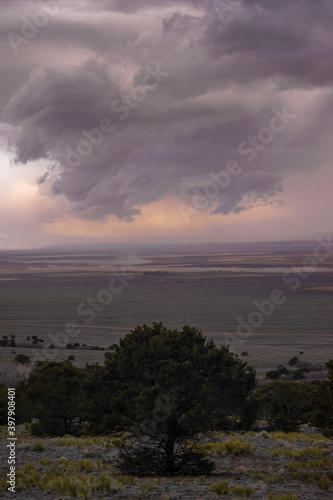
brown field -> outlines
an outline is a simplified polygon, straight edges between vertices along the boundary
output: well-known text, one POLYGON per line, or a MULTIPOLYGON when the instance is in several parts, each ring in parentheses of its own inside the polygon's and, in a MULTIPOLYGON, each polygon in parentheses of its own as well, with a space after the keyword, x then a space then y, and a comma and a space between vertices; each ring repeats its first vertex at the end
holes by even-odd
MULTIPOLYGON (((0 253, 0 335, 16 335, 17 348, 13 349, 6 347, 0 348, 0 363, 7 362, 23 351, 35 359, 34 354, 52 354, 46 349, 37 349, 27 342, 27 336, 36 335, 44 340, 45 347, 55 342, 55 336, 64 334, 65 325, 69 322, 77 323, 80 333, 68 342, 91 345, 106 349, 137 325, 161 321, 171 328, 180 328, 185 324, 193 325, 202 331, 218 345, 229 344, 235 353, 248 352, 246 360, 257 369, 259 375, 300 353, 303 359, 324 362, 333 358, 333 314, 332 301, 333 279, 333 260, 332 256, 319 263, 316 272, 311 272, 306 279, 300 279, 300 285, 296 291, 282 279, 284 273, 291 277, 297 273, 305 256, 312 256, 316 243, 263 244, 256 247, 236 245, 193 249, 174 247, 125 248, 111 247, 94 250, 52 250, 0 253), (87 298, 96 299, 99 290, 105 289, 116 272, 122 272, 131 279, 121 293, 114 295, 111 303, 96 313, 93 321, 87 322, 87 316, 78 315, 77 309, 80 304, 86 304, 87 298), (248 321, 249 315, 258 310, 253 303, 268 300, 273 289, 280 289, 286 300, 244 339, 237 335, 238 318, 248 321), (155 272, 169 272, 165 276, 155 272)), ((67 359, 71 353, 78 364, 83 365, 87 362, 103 361, 104 351, 79 350, 71 351, 60 347, 57 351, 57 359, 67 359)))

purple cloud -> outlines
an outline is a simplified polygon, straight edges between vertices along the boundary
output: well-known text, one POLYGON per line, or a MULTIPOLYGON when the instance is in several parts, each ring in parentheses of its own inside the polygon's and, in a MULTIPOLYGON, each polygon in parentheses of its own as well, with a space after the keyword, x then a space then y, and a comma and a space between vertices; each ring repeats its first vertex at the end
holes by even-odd
MULTIPOLYGON (((82 218, 97 219, 112 214, 129 221, 139 214, 142 206, 170 196, 191 202, 191 192, 209 182, 209 172, 220 172, 232 159, 241 162, 244 170, 216 199, 212 213, 238 213, 260 203, 270 203, 282 192, 285 176, 292 171, 311 169, 316 162, 323 160, 329 148, 328 127, 320 134, 322 117, 332 99, 328 94, 313 108, 312 122, 304 120, 290 132, 275 133, 270 143, 260 142, 254 161, 248 166, 246 156, 239 153, 239 145, 260 134, 274 116, 273 110, 292 105, 292 91, 330 90, 332 83, 331 52, 333 5, 327 1, 268 2, 261 0, 244 0, 228 20, 221 20, 213 8, 203 1, 110 1, 62 3, 62 13, 34 38, 17 59, 26 79, 11 64, 4 82, 2 122, 17 127, 15 138, 16 161, 23 164, 42 159, 49 161, 49 172, 39 176, 39 185, 49 185, 50 196, 63 196, 71 202, 73 212, 82 218), (43 62, 36 69, 36 51, 43 62), (323 146, 318 153, 318 143, 323 146)), ((7 19, 0 22, 1 35, 20 29, 20 1, 6 3, 7 19)), ((10 47, 7 40, 0 43, 9 51, 10 47)))

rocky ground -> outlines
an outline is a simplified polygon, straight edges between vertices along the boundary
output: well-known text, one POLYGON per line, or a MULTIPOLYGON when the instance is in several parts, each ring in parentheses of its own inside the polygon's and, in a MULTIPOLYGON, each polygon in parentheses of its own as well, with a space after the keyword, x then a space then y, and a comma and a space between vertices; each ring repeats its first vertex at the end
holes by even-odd
POLYGON ((0 458, 1 462, 0 498, 39 499, 63 499, 80 498, 84 499, 129 500, 213 500, 220 497, 209 489, 220 482, 228 482, 228 492, 220 496, 226 499, 239 498, 295 500, 333 499, 333 441, 320 436, 315 430, 305 427, 302 433, 288 435, 280 433, 250 433, 243 435, 227 435, 219 434, 205 438, 204 443, 219 443, 221 455, 216 455, 216 448, 210 458, 217 464, 212 476, 163 478, 135 478, 121 475, 112 463, 117 454, 110 438, 87 438, 83 439, 67 438, 42 439, 32 438, 23 430, 18 436, 16 451, 16 482, 17 486, 15 494, 7 491, 6 478, 8 471, 8 453, 6 436, 4 428, 0 458), (35 485, 43 481, 43 490, 35 485), (251 490, 238 489, 250 486, 251 490), (231 441, 237 444, 225 445, 231 441), (246 443, 252 446, 246 450, 246 443), (289 493, 290 497, 280 496, 289 493))

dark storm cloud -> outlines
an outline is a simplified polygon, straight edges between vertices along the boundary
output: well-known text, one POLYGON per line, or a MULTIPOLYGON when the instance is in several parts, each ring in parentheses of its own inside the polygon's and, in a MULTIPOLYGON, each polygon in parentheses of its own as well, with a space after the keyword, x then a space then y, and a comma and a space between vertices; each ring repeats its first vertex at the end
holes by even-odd
POLYGON ((202 5, 202 0, 146 0, 142 1, 128 0, 100 0, 98 3, 99 5, 104 7, 113 11, 130 12, 130 13, 145 10, 152 7, 158 8, 169 7, 176 7, 180 5, 185 5, 193 6, 202 5))
MULTIPOLYGON (((74 212, 84 218, 101 218, 111 213, 129 220, 140 212, 140 207, 170 195, 185 199, 196 185, 202 186, 210 172, 219 172, 231 159, 242 161, 247 168, 215 200, 214 213, 238 212, 249 208, 259 201, 266 202, 282 191, 284 173, 294 169, 309 169, 316 157, 309 150, 319 139, 318 127, 323 113, 315 108, 312 123, 302 125, 290 136, 287 130, 273 134, 271 142, 256 152, 255 160, 247 165, 247 157, 239 152, 239 145, 268 126, 274 116, 273 109, 284 110, 286 92, 295 89, 331 88, 333 77, 331 51, 332 41, 331 26, 333 7, 328 1, 242 1, 227 20, 220 18, 212 1, 123 1, 74 2, 47 26, 29 42, 35 51, 25 48, 28 60, 46 51, 50 59, 48 67, 35 69, 20 90, 15 92, 3 111, 3 121, 20 129, 15 137, 17 161, 22 163, 42 159, 50 160, 50 173, 39 178, 40 185, 50 182, 52 195, 62 195, 72 202, 74 212), (59 63, 58 45, 65 47, 63 64, 59 63), (88 154, 80 152, 89 135, 88 154)), ((1 34, 19 29, 20 13, 11 6, 8 16, 9 26, 0 21, 1 34)), ((24 56, 19 54, 17 61, 23 64, 24 56)))
POLYGON ((278 2, 259 0, 250 0, 243 2, 228 23, 224 23, 217 19, 208 26, 205 36, 201 41, 213 58, 230 58, 227 64, 226 78, 230 78, 236 81, 248 82, 252 79, 277 78, 280 84, 287 87, 297 87, 330 86, 333 81, 333 63, 330 55, 332 40, 331 28, 333 19, 333 4, 327 0, 320 0, 316 3, 312 0, 297 0, 290 2, 282 0, 278 2))

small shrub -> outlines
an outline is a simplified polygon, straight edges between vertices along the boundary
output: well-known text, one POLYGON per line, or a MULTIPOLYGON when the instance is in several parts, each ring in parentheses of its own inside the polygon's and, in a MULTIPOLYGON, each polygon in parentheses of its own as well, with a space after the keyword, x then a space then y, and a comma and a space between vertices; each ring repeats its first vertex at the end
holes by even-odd
POLYGON ((23 354, 19 354, 15 357, 14 361, 23 365, 29 363, 30 363, 30 357, 23 354))
POLYGON ((321 436, 317 434, 313 434, 309 433, 310 434, 299 432, 291 432, 287 433, 280 431, 275 431, 277 432, 272 432, 268 434, 276 441, 279 440, 285 440, 303 442, 311 442, 316 441, 319 439, 326 439, 321 436))
POLYGON ((119 475, 117 478, 118 482, 124 486, 133 485, 137 484, 138 480, 134 477, 130 475, 119 475))
POLYGON ((293 478, 291 479, 296 479, 305 481, 315 485, 320 489, 323 490, 328 490, 330 487, 331 483, 330 479, 325 476, 315 472, 307 471, 309 472, 296 472, 290 473, 289 477, 293 478))
POLYGON ((278 370, 272 370, 268 372, 267 371, 265 379, 266 378, 267 379, 273 380, 277 380, 281 379, 282 375, 280 371, 278 370))
POLYGON ((249 470, 249 474, 251 479, 255 481, 259 481, 264 479, 265 475, 259 468, 253 468, 249 470))
POLYGON ((46 466, 50 465, 50 461, 49 459, 45 457, 41 457, 40 459, 39 457, 39 463, 42 465, 46 466))
POLYGON ((283 478, 284 477, 280 474, 273 474, 269 473, 264 476, 264 479, 267 484, 274 484, 282 480, 283 478))
POLYGON ((145 481, 140 487, 140 491, 144 493, 147 493, 153 489, 154 489, 154 481, 152 480, 147 480, 149 481, 145 481))
POLYGON ((0 491, 5 490, 7 490, 8 486, 7 479, 8 479, 1 471, 0 473, 0 491))
POLYGON ((300 360, 295 356, 288 361, 288 365, 293 366, 297 365, 295 364, 300 360))
POLYGON ((95 493, 99 493, 108 492, 112 490, 113 489, 113 485, 112 478, 106 474, 102 474, 93 479, 95 480, 94 481, 92 485, 92 492, 95 493))
POLYGON ((308 462, 298 462, 291 464, 286 465, 284 469, 296 472, 304 470, 315 469, 321 469, 325 468, 330 467, 333 465, 333 460, 327 457, 319 460, 315 460, 308 462))
POLYGON ((38 441, 32 444, 30 449, 34 452, 43 452, 45 450, 46 446, 45 447, 44 443, 38 441))
POLYGON ((55 491, 63 495, 70 496, 74 498, 80 498, 87 499, 89 496, 89 490, 86 479, 78 477, 74 477, 67 475, 61 475, 63 476, 51 477, 48 478, 43 481, 42 488, 45 491, 55 491))
POLYGON ((35 467, 35 463, 33 462, 31 462, 26 464, 23 470, 25 474, 26 473, 29 474, 29 473, 36 472, 35 467))
POLYGON ((87 458, 92 458, 96 457, 96 452, 93 450, 83 450, 83 455, 87 458))
POLYGON ((95 444, 104 444, 104 438, 78 438, 70 436, 64 436, 64 437, 57 439, 56 444, 59 447, 69 447, 74 446, 78 448, 83 447, 87 447, 91 446, 95 444))
POLYGON ((254 492, 254 490, 250 487, 236 487, 232 489, 232 494, 237 498, 249 498, 253 496, 254 492))
POLYGON ((218 495, 227 494, 229 490, 229 487, 227 481, 221 481, 217 483, 210 486, 209 490, 214 493, 218 495))
POLYGON ((324 491, 329 489, 331 485, 331 482, 327 477, 323 476, 322 477, 318 479, 316 483, 319 488, 320 489, 324 491))
POLYGON ((277 370, 282 374, 283 374, 287 375, 289 372, 289 370, 285 367, 282 365, 278 365, 277 370))
POLYGON ((296 380, 302 380, 306 378, 303 372, 303 370, 295 370, 293 373, 293 379, 296 380))
POLYGON ((40 477, 38 473, 34 470, 33 469, 26 473, 22 470, 18 470, 16 474, 16 481, 17 479, 16 485, 18 490, 22 490, 29 489, 33 487, 39 487, 40 483, 40 477))
POLYGON ((303 450, 290 448, 272 449, 269 450, 274 458, 282 454, 288 459, 299 458, 313 458, 322 457, 328 454, 328 450, 326 449, 311 447, 309 447, 303 450))
POLYGON ((203 451, 207 452, 208 454, 217 455, 233 454, 234 455, 247 455, 251 454, 255 451, 255 447, 247 442, 230 440, 232 441, 227 441, 220 443, 209 443, 202 446, 203 451))
POLYGON ((79 470, 82 472, 91 472, 95 471, 97 467, 96 463, 95 463, 90 460, 80 460, 78 463, 79 470))
POLYGON ((183 475, 179 475, 177 476, 172 479, 174 483, 180 483, 184 481, 184 477, 183 475))

